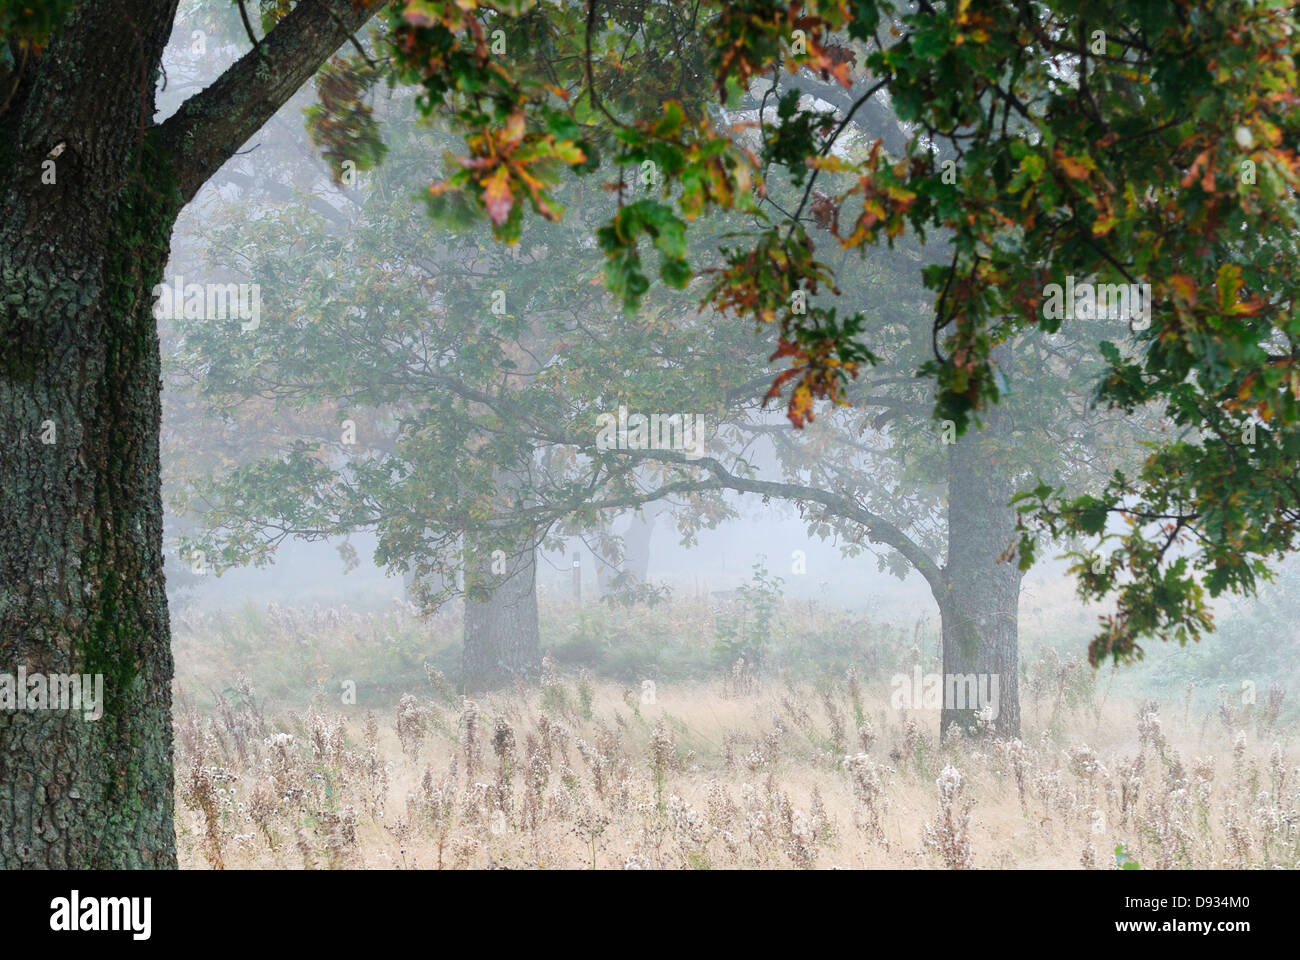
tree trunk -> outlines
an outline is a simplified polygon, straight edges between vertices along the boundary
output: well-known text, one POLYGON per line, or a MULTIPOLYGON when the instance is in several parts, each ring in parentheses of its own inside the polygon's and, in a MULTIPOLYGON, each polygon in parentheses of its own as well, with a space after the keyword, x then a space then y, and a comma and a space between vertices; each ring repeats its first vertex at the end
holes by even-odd
POLYGON ((593 556, 596 581, 596 594, 599 599, 605 597, 609 591, 609 583, 625 573, 632 582, 640 584, 648 580, 651 541, 658 518, 669 509, 660 501, 651 501, 632 513, 628 527, 622 536, 622 557, 617 569, 613 568, 599 556, 593 556))
POLYGON ((953 723, 965 734, 977 728, 977 711, 991 698, 995 734, 1004 737, 1020 736, 1018 685, 1018 604, 1022 575, 1015 562, 998 561, 1014 537, 1015 513, 1007 504, 1015 491, 1015 479, 1008 460, 1008 417, 997 407, 984 431, 972 431, 949 448, 948 487, 948 557, 945 571, 946 591, 940 602, 942 625, 944 698, 940 733, 946 736, 953 723))
POLYGON ((161 59, 175 17, 176 0, 84 0, 61 23, 44 49, 4 74, 6 92, 0 111, 0 344, 0 434, 7 448, 0 460, 0 675, 102 675, 103 715, 96 720, 69 710, 0 708, 0 867, 86 868, 175 867, 170 686, 173 671, 163 573, 160 471, 160 358, 151 290, 162 280, 175 218, 200 187, 371 14, 373 6, 344 0, 299 4, 262 42, 161 126, 153 123, 161 59))
MULTIPOLYGON (((0 367, 0 434, 9 440, 0 464, 0 673, 103 675, 103 716, 96 721, 69 710, 0 710, 0 867, 103 868, 175 866, 170 700, 172 661, 162 565, 162 513, 159 456, 160 360, 151 293, 164 271, 171 229, 181 205, 170 167, 147 140, 123 175, 129 182, 106 201, 103 182, 82 183, 75 163, 61 165, 55 185, 39 185, 40 170, 14 169, 0 238, 5 306, 0 334, 7 346, 0 367)), ((67 116, 59 129, 85 129, 90 120, 67 116)))
POLYGON ((656 524, 660 516, 667 511, 666 505, 659 501, 651 501, 634 514, 624 538, 624 567, 638 583, 644 583, 648 578, 651 542, 656 524))
POLYGON ((535 550, 530 547, 517 556, 507 557, 497 554, 498 570, 492 571, 493 558, 490 554, 475 561, 486 579, 500 581, 484 600, 467 593, 465 601, 463 666, 463 684, 466 692, 479 692, 510 684, 516 679, 535 680, 540 672, 540 642, 536 588, 536 569, 535 550), (501 579, 500 564, 504 564, 505 578, 501 579))

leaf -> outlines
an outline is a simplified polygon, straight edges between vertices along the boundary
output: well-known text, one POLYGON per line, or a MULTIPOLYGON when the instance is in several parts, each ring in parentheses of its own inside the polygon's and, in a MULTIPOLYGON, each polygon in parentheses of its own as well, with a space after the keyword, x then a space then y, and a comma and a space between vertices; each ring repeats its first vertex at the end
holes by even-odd
POLYGON ((1171 281, 1175 296, 1189 306, 1194 306, 1197 302, 1197 289, 1194 277, 1186 274, 1172 274, 1171 281))
POLYGON ((402 12, 402 19, 411 24, 418 27, 430 27, 440 22, 441 18, 438 14, 437 6, 429 0, 409 0, 402 12))
POLYGON ((495 225, 500 226, 506 222, 514 203, 514 199, 510 186, 510 178, 508 170, 503 166, 499 166, 494 172, 482 181, 483 191, 483 200, 490 218, 495 225))
POLYGON ((1099 533, 1104 529, 1108 514, 1108 506, 1105 501, 1092 497, 1081 497, 1077 503, 1079 509, 1077 521, 1079 527, 1084 533, 1094 535, 1099 533))
POLYGON ((1086 154, 1076 157, 1072 157, 1058 150, 1056 154, 1057 163, 1072 180, 1088 180, 1091 171, 1096 169, 1094 161, 1086 154))
POLYGON ((655 136, 666 139, 671 139, 678 135, 685 120, 685 114, 683 109, 677 101, 666 101, 663 107, 663 114, 653 127, 652 132, 655 136))
POLYGON ((1221 265, 1216 274, 1216 284, 1219 307, 1224 312, 1231 312, 1236 305, 1238 294, 1243 284, 1242 273, 1240 267, 1233 264, 1226 263, 1221 265))

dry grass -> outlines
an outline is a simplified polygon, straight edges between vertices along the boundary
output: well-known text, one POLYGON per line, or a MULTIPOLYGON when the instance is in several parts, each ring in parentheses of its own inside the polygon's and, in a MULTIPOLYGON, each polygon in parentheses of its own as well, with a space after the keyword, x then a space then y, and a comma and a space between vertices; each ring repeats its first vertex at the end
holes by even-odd
POLYGON ((319 702, 303 711, 266 714, 246 681, 238 683, 206 715, 183 703, 177 717, 177 825, 182 864, 187 867, 622 868, 1115 868, 1118 844, 1144 868, 1295 867, 1300 859, 1300 778, 1294 745, 1282 738, 1270 703, 1248 713, 1225 704, 1216 715, 1105 699, 1091 683, 1068 687, 1072 666, 1035 664, 1023 689, 1026 728, 1022 740, 937 741, 937 714, 891 710, 886 686, 867 688, 850 674, 814 687, 772 679, 761 686, 744 671, 712 684, 659 688, 644 703, 641 691, 549 669, 541 687, 464 700, 433 670, 423 696, 405 695, 395 709, 378 713, 319 702))

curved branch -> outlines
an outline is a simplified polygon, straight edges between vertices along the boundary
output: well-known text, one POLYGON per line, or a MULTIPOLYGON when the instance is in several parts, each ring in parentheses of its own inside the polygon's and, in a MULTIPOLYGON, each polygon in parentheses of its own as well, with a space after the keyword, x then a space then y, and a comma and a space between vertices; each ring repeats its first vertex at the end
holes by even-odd
POLYGON ((846 496, 829 491, 787 482, 757 480, 735 474, 713 457, 690 458, 683 452, 648 450, 620 450, 617 455, 643 459, 673 462, 702 467, 710 472, 718 484, 727 489, 796 501, 816 503, 833 511, 836 515, 860 524, 865 528, 869 540, 892 547, 925 578, 937 600, 946 595, 947 585, 945 572, 924 549, 896 525, 846 496))
POLYGON ((174 115, 161 125, 162 142, 175 159, 183 199, 190 201, 202 185, 304 85, 329 56, 339 49, 383 4, 375 0, 302 0, 259 44, 201 92, 186 100, 174 115))

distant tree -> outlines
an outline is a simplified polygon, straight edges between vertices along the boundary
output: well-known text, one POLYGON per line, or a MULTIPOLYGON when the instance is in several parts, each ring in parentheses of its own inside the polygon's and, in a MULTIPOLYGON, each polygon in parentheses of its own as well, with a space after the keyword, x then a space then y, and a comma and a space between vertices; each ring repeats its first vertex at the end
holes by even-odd
MULTIPOLYGON (((1024 500, 1019 562, 1032 564, 1039 532, 1099 537, 1110 550, 1073 568, 1085 597, 1115 596, 1117 605, 1090 646, 1091 661, 1140 657, 1143 636, 1189 641, 1211 625, 1207 598, 1229 591, 1252 591, 1272 560, 1295 548, 1300 518, 1293 466, 1300 449, 1300 368, 1295 301, 1300 117, 1296 70, 1297 15, 1288 5, 992 0, 949 3, 742 0, 726 3, 708 27, 707 68, 721 99, 731 106, 760 91, 776 115, 763 114, 757 160, 779 160, 802 196, 728 249, 728 269, 716 279, 709 298, 717 310, 767 327, 788 366, 774 382, 796 426, 810 420, 818 398, 842 399, 847 383, 875 361, 881 342, 857 311, 844 317, 830 301, 804 309, 803 297, 835 285, 837 273, 818 257, 809 224, 828 224, 844 249, 895 241, 907 231, 943 233, 951 256, 923 270, 933 294, 932 357, 921 370, 938 382, 936 416, 963 431, 1006 392, 996 347, 1030 326, 1048 330, 1089 320, 1093 307, 1064 312, 1049 306, 1051 283, 1143 290, 1144 314, 1128 336, 1103 345, 1099 398, 1124 412, 1150 404, 1181 429, 1134 472, 1117 473, 1104 491, 1078 499, 1042 483, 1024 500), (798 109, 798 91, 775 92, 781 71, 807 71, 838 82, 850 100, 837 114, 798 109), (876 143, 864 156, 847 157, 835 150, 862 113, 876 143), (905 132, 901 145, 872 116, 887 99, 905 132)), ((706 209, 756 209, 752 159, 725 126, 671 97, 652 118, 601 88, 609 70, 624 78, 624 97, 645 77, 643 38, 674 29, 673 16, 654 4, 610 5, 648 16, 645 32, 624 20, 627 44, 614 53, 599 43, 597 6, 589 6, 580 90, 557 90, 551 78, 504 69, 490 57, 475 12, 413 2, 395 29, 401 77, 423 84, 432 110, 456 90, 472 90, 456 116, 468 135, 460 167, 435 189, 458 192, 486 213, 504 239, 517 237, 524 205, 552 217, 541 160, 559 156, 582 171, 591 153, 569 120, 602 116, 619 127, 612 162, 628 172, 650 162, 665 175, 661 197, 624 203, 600 236, 610 287, 632 306, 651 286, 639 247, 647 239, 660 255, 660 278, 673 287, 690 282, 686 230, 706 209)), ((533 15, 505 4, 498 10, 524 23, 533 15)))
MULTIPOLYGON (((748 333, 697 313, 694 299, 658 290, 634 316, 609 309, 592 284, 603 258, 583 243, 587 222, 604 218, 615 201, 575 184, 556 191, 575 216, 564 224, 529 224, 516 249, 493 247, 485 230, 463 229, 452 244, 434 223, 402 216, 402 203, 424 174, 415 160, 437 132, 403 122, 409 102, 400 92, 382 108, 391 140, 385 165, 347 194, 359 206, 352 229, 342 233, 304 204, 249 217, 245 208, 209 236, 217 270, 244 263, 250 274, 275 278, 265 293, 290 318, 253 337, 199 320, 181 322, 180 364, 195 371, 203 400, 231 417, 252 400, 301 414, 308 403, 326 404, 337 416, 395 423, 395 432, 357 434, 352 446, 311 434, 289 452, 213 478, 194 477, 209 534, 195 545, 223 564, 265 561, 284 536, 319 538, 376 529, 377 560, 407 570, 431 602, 467 594, 465 684, 475 690, 527 672, 517 650, 538 651, 532 568, 536 546, 571 534, 591 535, 602 558, 619 563, 631 544, 601 533, 616 513, 668 499, 685 534, 733 515, 725 491, 801 504, 811 533, 838 538, 848 553, 883 548, 882 565, 901 575, 913 568, 927 580, 940 612, 947 672, 999 675, 999 731, 1019 733, 1017 623, 1021 570, 1000 560, 1014 542, 1016 514, 1008 502, 1019 485, 1041 475, 1082 490, 1117 465, 1142 423, 1089 409, 1086 393, 1096 374, 1095 345, 1105 323, 1085 337, 1027 336, 1005 366, 1018 372, 1019 393, 987 430, 958 439, 954 424, 934 424, 930 386, 910 375, 931 347, 921 288, 910 276, 922 252, 916 245, 839 266, 840 281, 891 344, 873 368, 847 387, 848 407, 828 412, 799 435, 762 407, 774 367, 752 358, 748 333), (621 407, 635 414, 707 411, 707 451, 601 448, 598 417, 621 407)), ((942 725, 975 726, 974 706, 951 707, 942 725)))
MULTIPOLYGON (((411 0, 386 6, 384 53, 371 70, 422 87, 425 110, 455 120, 466 142, 434 193, 486 213, 501 239, 518 240, 525 208, 558 219, 554 192, 565 171, 657 171, 661 190, 654 198, 618 194, 617 210, 596 232, 611 290, 633 307, 651 287, 638 247, 648 239, 663 283, 680 289, 692 281, 689 225, 710 210, 761 213, 766 222, 729 248, 708 297, 716 311, 768 326, 785 368, 774 379, 794 423, 808 423, 818 398, 834 399, 883 352, 861 313, 803 300, 834 289, 834 271, 818 260, 809 225, 827 224, 850 250, 912 230, 944 232, 952 258, 923 270, 935 301, 932 337, 938 415, 961 429, 1000 395, 996 348, 1029 324, 1055 331, 1061 321, 1042 312, 1046 284, 1075 276, 1099 283, 1150 283, 1153 323, 1106 350, 1102 397, 1127 411, 1152 402, 1187 432, 1158 448, 1137 473, 1118 474, 1103 493, 1061 501, 1045 483, 1028 502, 1020 561, 1032 560, 1035 529, 1101 536, 1112 513, 1130 522, 1102 564, 1078 570, 1088 595, 1117 593, 1119 607, 1092 645, 1092 659, 1133 657, 1146 634, 1188 639, 1210 624, 1205 593, 1251 589, 1269 559, 1294 548, 1300 385, 1293 290, 1298 180, 1294 10, 1269 4, 973 0, 956 4, 748 0, 689 5, 638 0, 567 2, 411 0), (762 88, 786 68, 841 85, 853 99, 840 114, 799 109, 798 96, 762 88), (783 211, 764 203, 763 163, 779 161, 801 198, 783 211), (743 145, 727 112, 757 95, 762 110, 757 150, 743 145), (861 115, 875 146, 852 158, 833 148, 861 115), (689 89, 697 76, 711 78, 723 106, 689 89), (874 129, 885 97, 901 122, 874 129)), ((105 720, 92 728, 59 713, 0 715, 0 776, 16 788, 0 795, 0 864, 60 866, 172 865, 168 631, 162 571, 157 334, 152 305, 176 216, 208 180, 379 8, 334 0, 265 3, 254 48, 160 123, 154 115, 163 51, 176 16, 175 0, 0 0, 0 169, 5 185, 1 238, 0 429, 19 444, 0 464, 0 654, 44 672, 104 672, 109 701, 105 720)), ((372 165, 382 153, 361 94, 373 78, 341 69, 325 72, 312 131, 340 175, 372 165)))

